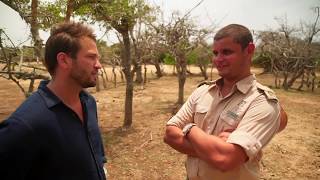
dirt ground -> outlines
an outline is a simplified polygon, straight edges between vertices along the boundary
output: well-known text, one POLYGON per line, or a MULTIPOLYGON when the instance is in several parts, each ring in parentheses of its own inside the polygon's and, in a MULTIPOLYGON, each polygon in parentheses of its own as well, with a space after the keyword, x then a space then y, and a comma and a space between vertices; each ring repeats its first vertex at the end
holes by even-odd
MULTIPOLYGON (((145 87, 136 86, 134 90, 133 119, 133 124, 131 129, 125 130, 121 128, 124 116, 124 105, 125 87, 123 83, 119 83, 117 88, 114 88, 111 82, 108 83, 108 88, 97 93, 94 88, 88 90, 96 97, 98 107, 99 121, 105 145, 108 162, 107 166, 110 180, 132 179, 143 180, 184 180, 186 176, 184 165, 185 156, 175 151, 163 143, 163 138, 166 121, 172 116, 172 108, 177 99, 178 82, 176 77, 172 76, 166 76, 160 79, 155 79, 151 73, 150 78, 145 87)), ((262 170, 262 179, 281 180, 290 180, 294 179, 301 180, 316 180, 320 179, 320 92, 318 88, 316 93, 304 92, 299 92, 292 90, 288 92, 278 89, 274 89, 283 107, 288 112, 289 122, 287 128, 275 137, 269 145, 264 149, 264 156, 261 164, 262 170)), ((24 99, 22 94, 15 84, 0 77, 0 121, 9 116, 24 99)), ((185 86, 185 99, 195 89, 197 84, 203 79, 199 76, 192 76, 187 79, 185 86)), ((271 75, 257 75, 257 78, 266 85, 273 85, 273 79, 271 75)))

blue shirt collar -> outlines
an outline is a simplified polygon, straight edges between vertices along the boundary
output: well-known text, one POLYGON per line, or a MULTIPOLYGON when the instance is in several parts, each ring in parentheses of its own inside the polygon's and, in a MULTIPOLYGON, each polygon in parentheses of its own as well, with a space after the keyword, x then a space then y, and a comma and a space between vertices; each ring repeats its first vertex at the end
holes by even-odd
MULTIPOLYGON (((63 103, 47 86, 50 81, 51 80, 42 80, 39 85, 38 90, 39 93, 44 100, 48 108, 50 108, 57 105, 58 104, 63 103)), ((84 91, 82 90, 79 95, 81 101, 87 101, 88 99, 88 94, 84 91)))

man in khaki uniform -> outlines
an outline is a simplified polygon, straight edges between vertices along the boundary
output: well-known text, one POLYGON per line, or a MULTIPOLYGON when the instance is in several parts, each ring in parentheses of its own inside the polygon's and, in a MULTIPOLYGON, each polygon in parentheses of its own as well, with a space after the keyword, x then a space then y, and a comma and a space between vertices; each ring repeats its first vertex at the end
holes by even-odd
POLYGON ((244 180, 259 179, 259 160, 261 157, 261 151, 268 143, 276 133, 284 128, 281 124, 286 123, 286 116, 284 112, 285 121, 281 122, 280 114, 281 110, 279 103, 272 90, 264 86, 257 82, 255 76, 250 72, 251 60, 254 54, 255 47, 251 33, 247 28, 241 25, 231 24, 218 31, 214 38, 213 50, 214 56, 213 61, 221 78, 208 85, 202 85, 194 91, 176 115, 168 121, 164 141, 173 148, 180 152, 188 155, 186 165, 188 180, 244 180))

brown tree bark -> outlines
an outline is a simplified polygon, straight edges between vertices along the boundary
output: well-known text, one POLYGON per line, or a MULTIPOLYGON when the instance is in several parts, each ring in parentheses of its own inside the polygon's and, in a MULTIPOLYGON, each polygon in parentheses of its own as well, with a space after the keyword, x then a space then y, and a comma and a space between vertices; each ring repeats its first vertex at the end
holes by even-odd
POLYGON ((177 104, 178 104, 182 105, 184 102, 184 85, 186 80, 187 66, 186 60, 184 56, 182 55, 181 55, 178 57, 179 59, 176 66, 177 67, 178 77, 179 90, 178 93, 178 99, 177 104))
POLYGON ((66 14, 65 18, 65 22, 69 22, 71 17, 74 10, 75 1, 73 0, 68 0, 66 14))
POLYGON ((158 61, 156 61, 154 65, 156 69, 156 74, 158 78, 161 78, 163 75, 161 70, 160 65, 158 61))
POLYGON ((124 59, 122 59, 122 63, 123 71, 125 75, 126 81, 126 88, 125 107, 125 112, 123 128, 128 128, 131 126, 132 122, 132 114, 133 94, 133 82, 131 72, 131 62, 130 43, 129 32, 127 31, 122 31, 121 34, 123 38, 124 47, 123 52, 124 50, 124 59))
POLYGON ((38 0, 32 0, 31 5, 31 19, 30 23, 31 29, 30 29, 32 36, 32 38, 34 42, 34 46, 35 54, 37 58, 37 60, 42 59, 41 48, 42 50, 42 39, 40 38, 39 31, 39 26, 37 18, 38 16, 38 0))
POLYGON ((133 47, 135 54, 135 58, 132 59, 132 60, 134 67, 132 74, 132 79, 134 75, 135 72, 136 76, 136 83, 137 83, 141 84, 143 81, 142 75, 141 58, 140 51, 137 46, 137 42, 133 34, 133 30, 130 30, 130 36, 133 42, 133 47))

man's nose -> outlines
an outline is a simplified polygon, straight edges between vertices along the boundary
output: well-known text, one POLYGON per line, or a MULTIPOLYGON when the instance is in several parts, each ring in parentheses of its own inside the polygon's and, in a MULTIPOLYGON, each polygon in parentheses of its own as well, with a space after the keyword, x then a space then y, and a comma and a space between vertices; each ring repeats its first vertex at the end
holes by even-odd
POLYGON ((220 54, 218 54, 214 56, 213 59, 214 62, 222 62, 223 60, 223 56, 220 54))
POLYGON ((98 59, 95 64, 95 68, 100 69, 102 68, 102 66, 99 59, 98 59))

